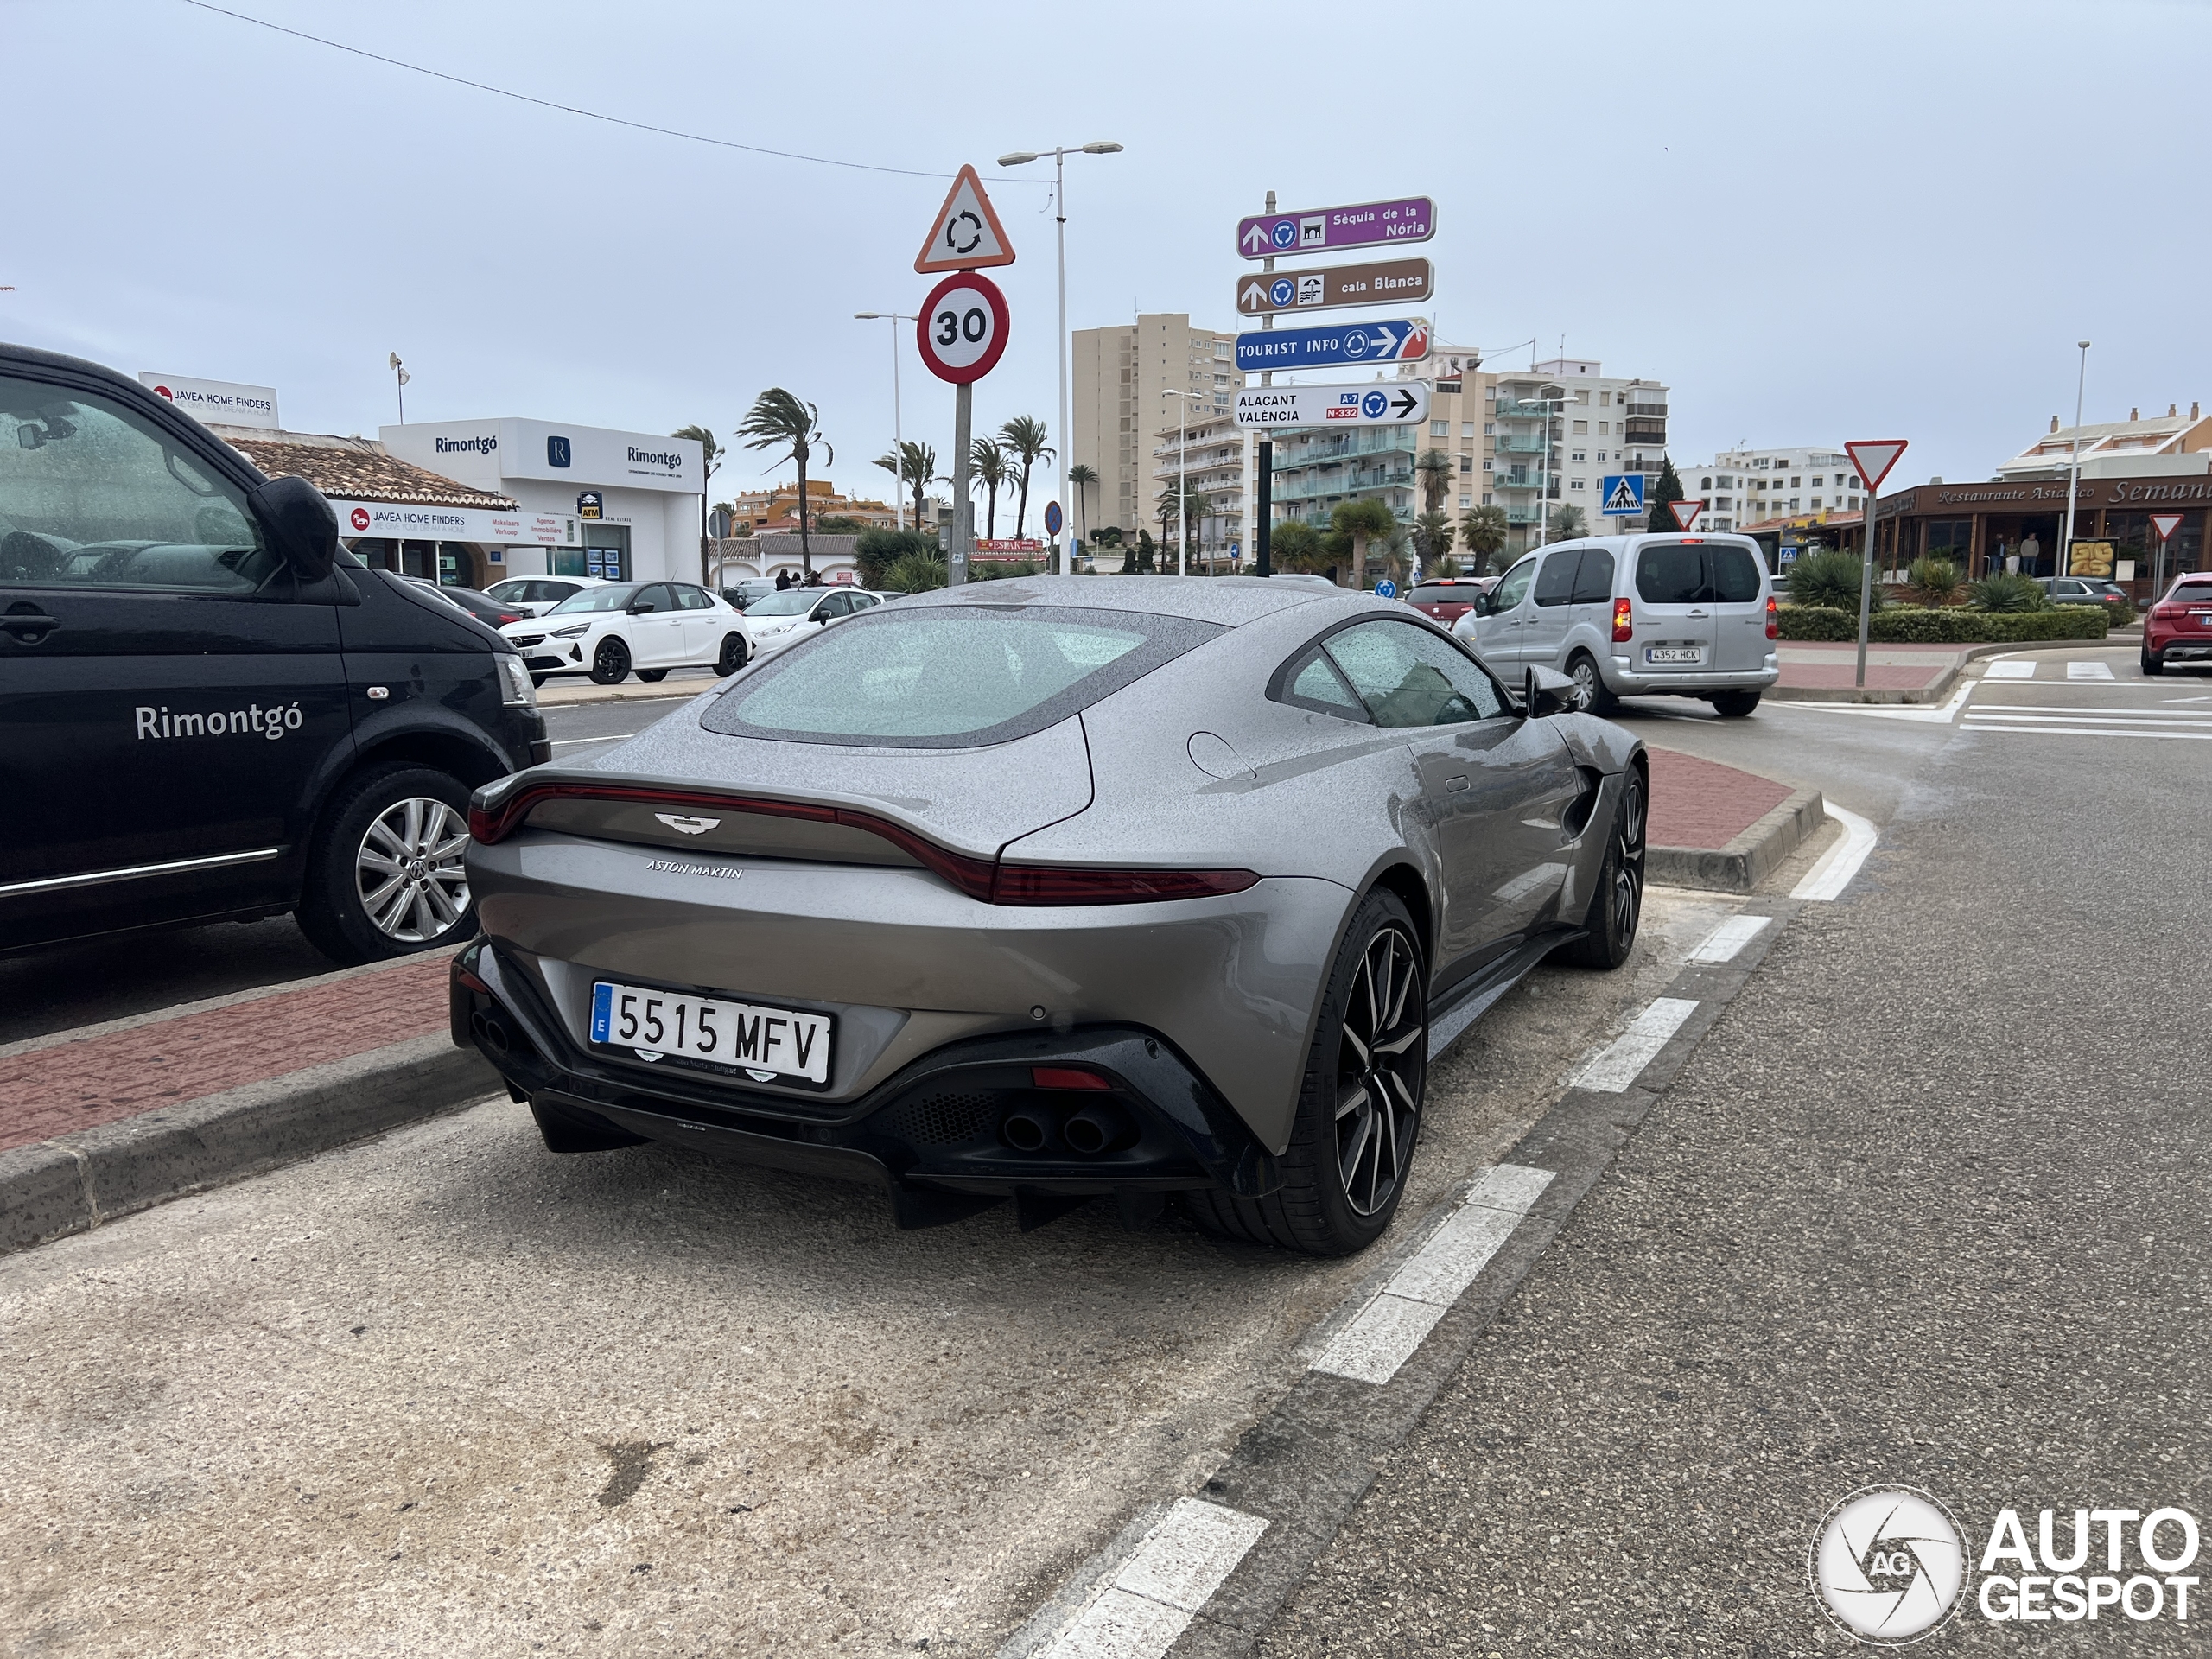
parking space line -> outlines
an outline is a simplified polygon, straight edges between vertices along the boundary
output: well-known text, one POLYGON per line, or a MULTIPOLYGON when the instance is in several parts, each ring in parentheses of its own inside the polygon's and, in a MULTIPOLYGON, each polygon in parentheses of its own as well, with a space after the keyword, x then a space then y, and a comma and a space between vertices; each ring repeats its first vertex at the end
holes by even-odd
POLYGON ((1824 804, 1826 813, 1845 826, 1845 836, 1827 850, 1791 892, 1792 899, 1830 902, 1839 897, 1859 871, 1878 841, 1878 832, 1869 821, 1828 801, 1824 804))
POLYGON ((1649 1005, 1611 1044, 1588 1064, 1572 1081, 1571 1087, 1600 1092, 1620 1092, 1628 1089, 1698 1006, 1694 1000, 1660 997, 1649 1005))
POLYGON ((1269 1524, 1266 1519, 1202 1500, 1179 1497, 1096 1599, 1045 1650, 1046 1659, 1160 1659, 1245 1556, 1269 1524))
POLYGON ((2115 677, 2109 664, 2101 660, 2083 659, 2073 659, 2067 662, 2067 678, 2072 680, 2111 681, 2115 677))
POLYGON ((1753 938, 1775 920, 1770 916, 1738 914, 1721 922, 1685 958, 1690 963, 1718 963, 1732 960, 1753 938))
POLYGON ((1496 1254, 1554 1176, 1551 1171, 1510 1165, 1494 1167, 1479 1179, 1462 1205, 1391 1277, 1383 1287, 1330 1343, 1309 1369, 1376 1385, 1389 1382, 1496 1254))

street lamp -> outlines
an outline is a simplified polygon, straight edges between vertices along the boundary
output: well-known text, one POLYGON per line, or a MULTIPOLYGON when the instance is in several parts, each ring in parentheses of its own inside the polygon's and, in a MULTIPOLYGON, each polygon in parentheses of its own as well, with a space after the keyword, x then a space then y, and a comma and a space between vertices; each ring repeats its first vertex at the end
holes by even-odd
POLYGON ((917 317, 894 313, 855 313, 855 320, 889 320, 894 324, 890 333, 893 355, 894 392, 894 518, 899 528, 905 529, 903 518, 905 491, 903 437, 899 385, 899 353, 898 324, 902 321, 918 321, 917 317))
MULTIPOLYGON (((1189 528, 1191 521, 1187 493, 1187 404, 1179 404, 1178 490, 1178 575, 1187 575, 1189 528)), ((1187 399, 1200 399, 1204 394, 1175 388, 1162 388, 1161 396, 1187 399)))
POLYGON ((2057 594, 2056 577, 2065 573, 2074 537, 2081 444, 2081 433, 2086 374, 2086 355, 2091 342, 2086 339, 2076 342, 2080 356, 2077 374, 2077 402, 2069 474, 2067 512, 2060 549, 2054 558, 2052 594, 2057 594))
POLYGON ((398 401, 399 423, 404 425, 404 387, 412 378, 404 366, 401 359, 395 351, 389 354, 389 366, 396 376, 396 389, 398 401))
POLYGON ((1065 450, 1071 445, 1068 360, 1070 353, 1065 287, 1064 158, 1066 154, 1106 155, 1121 152, 1124 146, 1113 141, 1096 141, 1075 147, 1057 147, 1048 151, 1014 151, 1001 156, 997 164, 1003 168, 1025 165, 1049 154, 1055 161, 1055 197, 1058 300, 1058 331, 1056 339, 1061 454, 1058 474, 1062 531, 1055 536, 1060 575, 1071 574, 1071 563, 1062 536, 1071 512, 1067 478, 1070 464, 1065 450))

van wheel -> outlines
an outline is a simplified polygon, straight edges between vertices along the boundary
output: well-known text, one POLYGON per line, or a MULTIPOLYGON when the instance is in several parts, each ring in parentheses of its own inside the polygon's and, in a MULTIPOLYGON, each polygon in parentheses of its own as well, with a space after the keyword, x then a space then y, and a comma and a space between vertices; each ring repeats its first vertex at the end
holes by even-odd
POLYGON ((1605 685, 1594 659, 1586 652, 1578 652, 1569 662, 1567 671, 1574 682, 1572 707, 1578 712, 1603 715, 1618 708, 1618 701, 1605 685))
POLYGON ((1715 694, 1710 700, 1718 715, 1726 718, 1737 718, 1748 715, 1755 710, 1761 699, 1761 694, 1757 691, 1735 690, 1715 694))
POLYGON ((734 675, 744 667, 749 655, 744 634, 734 632, 725 636, 716 664, 716 672, 721 677, 734 675))
POLYGON ((619 684, 627 677, 631 668, 630 654, 623 640, 611 636, 601 640, 594 653, 588 677, 594 683, 604 685, 619 684))
POLYGON ((375 768, 344 786, 324 814, 313 842, 297 919, 310 942, 333 959, 346 964, 397 957, 461 942, 474 931, 475 911, 464 863, 468 841, 467 818, 470 791, 457 778, 431 768, 402 763, 375 768))
POLYGON ((668 672, 666 669, 637 670, 637 677, 642 683, 657 683, 665 679, 668 672))

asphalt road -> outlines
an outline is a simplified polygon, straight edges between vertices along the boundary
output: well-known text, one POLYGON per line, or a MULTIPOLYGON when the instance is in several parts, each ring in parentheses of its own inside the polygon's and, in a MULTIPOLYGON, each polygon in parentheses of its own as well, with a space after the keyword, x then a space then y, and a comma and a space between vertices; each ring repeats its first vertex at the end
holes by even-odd
MULTIPOLYGON (((2212 1253, 2202 1220, 2211 1136, 2200 1043, 2212 893, 2203 805, 2212 785, 2212 675, 2139 676, 2132 650, 2041 652, 2034 680, 1984 681, 1955 724, 1789 711, 1741 722, 1665 722, 1722 760, 1785 734, 1765 771, 1887 743, 1898 768, 1882 844, 1840 902, 1805 907, 1596 1189, 1578 1208, 1260 1643, 1265 1656, 1727 1654, 1776 1658, 1847 1645, 1808 1591, 1808 1548, 1826 1510, 1858 1487, 1902 1483, 1935 1493, 1963 1523, 1971 1580, 2000 1510, 2053 1510, 2062 1559, 2077 1508, 2212 1510, 2212 1424, 2202 1340, 2212 1253)), ((1987 1621, 1972 1604, 1927 1651, 2146 1653, 2201 1648, 2168 1597, 2161 1618, 2021 1626, 1987 1621)), ((2130 1531, 2118 1577, 2145 1573, 2130 1531)))
MULTIPOLYGON (((313 948, 288 916, 248 923, 228 923, 61 946, 17 956, 0 957, 0 1044, 331 971, 334 965, 313 948)), ((547 706, 545 714, 556 758, 573 760, 643 728, 678 704, 676 700, 645 699, 616 702, 547 706)), ((677 693, 678 699, 696 695, 708 682, 701 678, 677 693)))

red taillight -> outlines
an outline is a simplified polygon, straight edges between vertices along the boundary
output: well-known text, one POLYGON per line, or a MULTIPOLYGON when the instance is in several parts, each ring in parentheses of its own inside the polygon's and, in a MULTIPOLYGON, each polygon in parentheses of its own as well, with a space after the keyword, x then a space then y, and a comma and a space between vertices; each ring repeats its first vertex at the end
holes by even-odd
POLYGON ((492 809, 472 804, 468 818, 471 837, 480 844, 494 844, 515 832, 535 806, 553 799, 595 800, 830 823, 873 834, 893 845, 972 899, 1001 905, 1033 906, 1137 903, 1229 894, 1246 890, 1262 878, 1244 869, 1158 870, 1000 865, 996 861, 955 853, 887 818, 842 807, 674 789, 548 781, 527 785, 492 809))
POLYGON ((502 612, 498 615, 495 626, 502 626, 526 620, 528 613, 518 612, 502 612))
POLYGON ((1632 608, 1630 601, 1626 596, 1616 599, 1613 611, 1612 639, 1616 642, 1626 642, 1633 638, 1632 608))
POLYGON ((1076 1090, 1109 1090, 1113 1086, 1109 1080, 1096 1071, 1071 1067, 1038 1066, 1032 1068, 1033 1085, 1039 1089, 1076 1090))
POLYGON ((1778 607, 1777 599, 1770 594, 1766 602, 1766 618, 1765 634, 1770 640, 1778 639, 1778 607))

